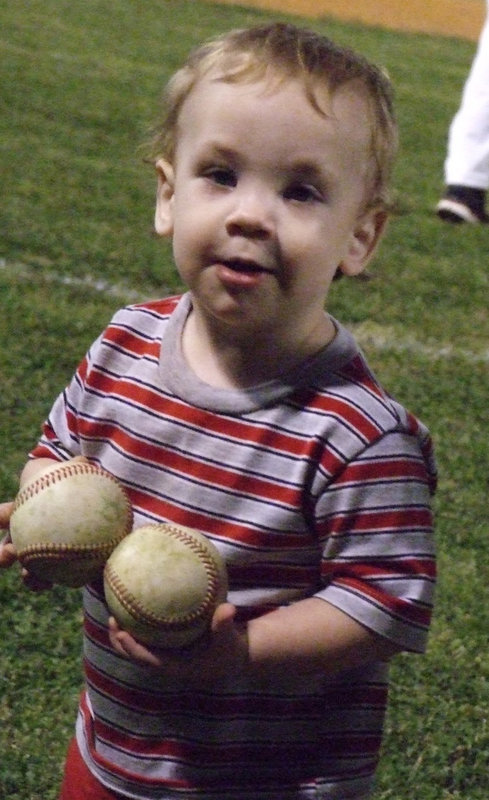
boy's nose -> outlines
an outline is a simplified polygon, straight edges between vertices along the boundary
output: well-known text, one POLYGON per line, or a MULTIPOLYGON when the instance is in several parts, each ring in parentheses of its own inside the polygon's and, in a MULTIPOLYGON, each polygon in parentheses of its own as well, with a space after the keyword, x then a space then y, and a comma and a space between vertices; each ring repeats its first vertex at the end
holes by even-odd
POLYGON ((262 238, 266 238, 271 235, 273 228, 273 214, 271 206, 271 200, 264 194, 257 191, 253 191, 240 194, 240 197, 236 196, 236 202, 226 218, 226 228, 229 235, 241 235, 262 238))

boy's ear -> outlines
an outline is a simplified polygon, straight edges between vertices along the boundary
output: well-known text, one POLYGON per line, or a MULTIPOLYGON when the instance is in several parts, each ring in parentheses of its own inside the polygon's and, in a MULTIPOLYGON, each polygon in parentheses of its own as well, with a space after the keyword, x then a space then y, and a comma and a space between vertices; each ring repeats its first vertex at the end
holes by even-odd
POLYGON ((350 276, 354 276, 360 274, 368 264, 374 254, 385 228, 388 216, 385 210, 377 208, 372 208, 363 214, 359 219, 354 229, 351 234, 349 245, 346 253, 339 267, 344 274, 350 276))
POLYGON ((155 229, 157 234, 161 236, 171 236, 173 232, 173 207, 174 185, 174 170, 171 164, 163 159, 159 159, 156 163, 157 181, 156 206, 155 213, 155 229))

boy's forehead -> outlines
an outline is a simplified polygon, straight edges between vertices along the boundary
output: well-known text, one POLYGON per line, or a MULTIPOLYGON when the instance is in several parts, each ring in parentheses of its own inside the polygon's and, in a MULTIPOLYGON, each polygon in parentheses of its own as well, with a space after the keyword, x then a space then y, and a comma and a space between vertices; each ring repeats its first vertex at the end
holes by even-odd
POLYGON ((256 102, 257 110, 264 98, 272 98, 288 92, 290 97, 296 93, 296 102, 287 103, 282 109, 281 117, 283 121, 289 120, 291 127, 297 122, 298 102, 305 101, 310 108, 316 121, 341 128, 360 145, 371 140, 372 124, 370 107, 364 92, 353 84, 348 84, 333 91, 324 83, 317 81, 306 86, 305 82, 296 78, 284 78, 270 73, 267 77, 256 80, 246 80, 230 81, 228 77, 218 72, 208 74, 197 81, 182 106, 179 122, 180 133, 184 132, 185 125, 188 123, 186 111, 190 109, 197 111, 203 123, 207 118, 212 122, 212 112, 211 103, 219 98, 225 102, 227 116, 239 118, 244 112, 243 102, 233 102, 233 96, 247 99, 247 108, 256 102))

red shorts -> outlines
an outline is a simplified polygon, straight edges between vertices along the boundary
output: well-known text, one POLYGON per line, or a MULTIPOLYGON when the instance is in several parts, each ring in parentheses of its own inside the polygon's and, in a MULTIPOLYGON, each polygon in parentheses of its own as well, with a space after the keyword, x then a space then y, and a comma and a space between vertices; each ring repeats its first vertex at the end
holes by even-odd
POLYGON ((90 771, 87 767, 81 756, 76 740, 73 738, 70 744, 67 755, 64 775, 59 797, 59 800, 128 800, 121 795, 113 792, 101 784, 90 771))

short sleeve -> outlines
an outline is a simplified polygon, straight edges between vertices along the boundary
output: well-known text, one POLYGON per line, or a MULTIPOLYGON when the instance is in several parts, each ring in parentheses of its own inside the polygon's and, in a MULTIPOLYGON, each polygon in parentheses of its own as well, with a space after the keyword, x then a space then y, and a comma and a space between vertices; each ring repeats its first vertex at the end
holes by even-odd
POLYGON ((385 434, 365 449, 340 472, 318 503, 318 522, 323 547, 321 572, 323 588, 316 594, 373 631, 393 641, 404 649, 420 652, 424 651, 431 617, 436 572, 431 501, 431 476, 417 437, 403 431, 392 431, 385 434))

